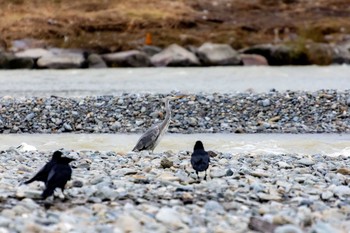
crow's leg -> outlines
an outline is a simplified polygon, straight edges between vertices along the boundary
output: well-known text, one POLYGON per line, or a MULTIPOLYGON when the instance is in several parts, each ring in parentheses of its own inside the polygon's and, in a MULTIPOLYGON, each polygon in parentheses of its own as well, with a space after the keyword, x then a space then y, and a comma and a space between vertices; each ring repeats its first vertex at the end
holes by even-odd
POLYGON ((207 179, 207 171, 205 171, 204 181, 205 180, 207 179))

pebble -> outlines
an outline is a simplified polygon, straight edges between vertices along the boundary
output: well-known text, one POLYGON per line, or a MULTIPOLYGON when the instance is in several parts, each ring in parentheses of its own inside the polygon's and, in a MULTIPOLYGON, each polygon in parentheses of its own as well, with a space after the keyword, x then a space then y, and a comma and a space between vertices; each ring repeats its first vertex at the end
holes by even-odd
MULTIPOLYGON (((348 109, 350 96, 350 90, 340 92, 332 90, 320 90, 315 92, 295 91, 261 93, 207 94, 209 93, 192 94, 182 99, 171 101, 172 111, 172 121, 169 126, 169 132, 176 133, 233 133, 237 132, 252 133, 350 133, 350 112, 343 109, 348 109), (329 96, 332 98, 325 98, 321 96, 329 96)), ((0 115, 0 130, 4 133, 54 133, 69 132, 92 133, 140 133, 144 132, 153 125, 160 122, 164 116, 164 109, 160 100, 165 96, 161 94, 139 94, 135 99, 135 94, 123 93, 116 96, 95 96, 64 98, 54 96, 50 97, 7 98, 1 96, 0 101, 2 108, 0 115)))
POLYGON ((156 214, 155 218, 159 221, 168 226, 169 226, 174 229, 178 229, 183 227, 185 226, 181 219, 180 215, 174 208, 164 207, 159 210, 160 211, 156 214))
POLYGON ((299 227, 289 224, 285 224, 287 225, 280 226, 275 229, 274 233, 303 233, 303 232, 299 227))
POLYGON ((277 227, 276 232, 284 233, 293 232, 329 232, 350 232, 350 225, 346 224, 349 213, 348 200, 350 193, 347 175, 342 174, 339 169, 350 167, 350 160, 342 157, 332 157, 324 155, 274 154, 263 153, 251 154, 238 154, 215 152, 215 156, 211 157, 211 164, 206 182, 202 177, 198 180, 191 169, 186 171, 185 165, 189 166, 190 151, 153 153, 143 152, 120 155, 116 153, 86 150, 70 152, 77 160, 73 170, 72 180, 68 182, 65 191, 66 200, 59 198, 60 190, 55 193, 56 198, 41 202, 40 197, 44 184, 40 182, 34 182, 29 185, 17 185, 22 181, 32 176, 52 152, 34 150, 29 153, 13 148, 9 148, 2 151, 0 162, 7 165, 0 175, 0 198, 1 202, 0 227, 12 232, 73 232, 75 228, 80 232, 165 232, 173 231, 186 232, 250 232, 248 225, 249 219, 256 214, 277 227), (173 162, 173 166, 162 168, 161 160, 166 159, 173 162), (324 175, 318 172, 324 170, 324 175), (289 167, 294 169, 280 169, 289 167))

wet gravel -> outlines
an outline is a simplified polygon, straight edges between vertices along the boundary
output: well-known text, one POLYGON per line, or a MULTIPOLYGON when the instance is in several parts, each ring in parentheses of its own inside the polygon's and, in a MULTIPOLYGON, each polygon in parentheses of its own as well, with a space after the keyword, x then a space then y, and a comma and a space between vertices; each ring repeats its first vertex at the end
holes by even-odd
MULTIPOLYGON (((169 127, 169 132, 174 133, 263 133, 350 133, 350 90, 341 92, 334 90, 320 90, 315 92, 293 91, 279 92, 272 90, 267 93, 232 93, 228 94, 212 93, 190 94, 185 98, 172 101, 172 121, 169 127)), ((32 97, 28 98, 14 98, 10 96, 5 96, 0 99, 0 133, 53 133, 70 132, 93 133, 116 133, 143 132, 152 125, 161 121, 165 113, 161 99, 167 95, 160 94, 125 94, 115 96, 90 96, 78 98, 65 98, 52 96, 47 98, 32 97)))

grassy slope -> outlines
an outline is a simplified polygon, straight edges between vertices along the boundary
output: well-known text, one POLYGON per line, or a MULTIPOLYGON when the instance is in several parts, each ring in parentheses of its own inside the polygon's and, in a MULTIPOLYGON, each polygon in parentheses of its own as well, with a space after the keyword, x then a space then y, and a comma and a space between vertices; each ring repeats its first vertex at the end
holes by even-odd
POLYGON ((11 40, 26 38, 35 38, 43 41, 48 44, 60 47, 74 47, 91 49, 99 52, 116 51, 135 48, 143 44, 146 32, 152 34, 153 44, 163 47, 171 43, 199 45, 206 41, 229 43, 237 49, 255 44, 274 41, 276 30, 282 40, 297 35, 300 40, 312 40, 318 42, 338 42, 343 40, 345 34, 350 33, 350 6, 347 0, 215 0, 130 0, 126 1, 114 0, 81 0, 77 1, 63 0, 0 0, 0 38, 9 45, 11 40))

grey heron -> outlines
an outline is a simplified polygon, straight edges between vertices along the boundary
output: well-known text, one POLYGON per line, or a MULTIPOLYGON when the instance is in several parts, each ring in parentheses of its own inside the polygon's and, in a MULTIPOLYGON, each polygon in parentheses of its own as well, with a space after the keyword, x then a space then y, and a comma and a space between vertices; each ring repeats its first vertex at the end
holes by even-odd
POLYGON ((136 145, 132 150, 132 151, 137 152, 144 150, 151 150, 152 152, 159 143, 162 137, 167 130, 171 120, 171 109, 169 104, 170 100, 173 100, 181 98, 185 96, 186 95, 179 95, 174 97, 170 96, 164 98, 166 114, 164 120, 160 123, 155 125, 150 128, 141 136, 136 145))
POLYGON ((197 177, 199 180, 199 176, 198 173, 201 172, 205 171, 204 181, 205 179, 206 181, 207 174, 206 172, 209 166, 210 160, 209 154, 204 149, 203 143, 200 141, 196 141, 194 148, 194 150, 191 156, 191 164, 194 170, 196 171, 197 177))

